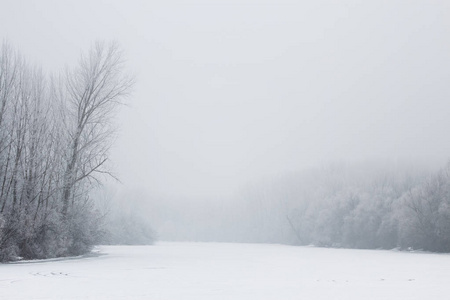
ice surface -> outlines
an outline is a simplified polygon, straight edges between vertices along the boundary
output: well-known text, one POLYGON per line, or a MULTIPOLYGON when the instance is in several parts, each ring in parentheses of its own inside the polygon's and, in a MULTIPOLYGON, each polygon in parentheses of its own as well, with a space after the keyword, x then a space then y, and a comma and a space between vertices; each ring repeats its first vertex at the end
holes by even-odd
POLYGON ((328 299, 447 299, 450 294, 450 255, 390 251, 334 249, 257 244, 193 243, 159 243, 154 246, 103 246, 98 248, 103 255, 95 257, 0 265, 0 299, 190 299, 328 299))

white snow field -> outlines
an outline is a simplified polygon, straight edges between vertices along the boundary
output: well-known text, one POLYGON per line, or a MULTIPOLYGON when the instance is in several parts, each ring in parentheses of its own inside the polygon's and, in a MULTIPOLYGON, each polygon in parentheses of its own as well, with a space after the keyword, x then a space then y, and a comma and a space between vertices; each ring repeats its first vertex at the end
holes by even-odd
POLYGON ((103 246, 98 248, 103 255, 87 258, 7 264, 0 265, 0 299, 183 299, 208 300, 219 299, 356 299, 450 299, 450 255, 389 251, 335 249, 259 244, 189 243, 159 243, 153 246, 103 246))

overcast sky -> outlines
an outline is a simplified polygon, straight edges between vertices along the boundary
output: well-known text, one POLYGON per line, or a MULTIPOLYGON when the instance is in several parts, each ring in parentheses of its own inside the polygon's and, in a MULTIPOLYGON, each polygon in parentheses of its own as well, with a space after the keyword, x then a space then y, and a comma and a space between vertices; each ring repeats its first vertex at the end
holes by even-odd
POLYGON ((116 172, 127 187, 174 195, 199 196, 219 195, 230 192, 246 181, 334 161, 355 161, 367 159, 422 160, 443 163, 450 158, 450 1, 258 1, 254 0, 226 1, 8 1, 2 0, 0 12, 0 36, 17 48, 32 62, 42 65, 45 70, 54 71, 76 63, 81 51, 86 51, 94 40, 117 40, 125 51, 130 70, 136 74, 137 82, 128 107, 124 107, 116 121, 122 126, 112 154, 116 172))

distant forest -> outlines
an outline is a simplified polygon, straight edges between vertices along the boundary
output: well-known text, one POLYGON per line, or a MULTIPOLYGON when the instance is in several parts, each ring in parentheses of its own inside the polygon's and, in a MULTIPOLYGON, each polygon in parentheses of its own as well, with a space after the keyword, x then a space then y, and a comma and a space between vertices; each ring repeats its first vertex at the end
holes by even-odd
POLYGON ((389 249, 420 250, 440 252, 450 252, 450 164, 435 173, 424 167, 414 167, 410 164, 389 163, 374 163, 336 164, 289 174, 250 185, 242 189, 233 197, 219 201, 199 201, 193 204, 189 201, 178 201, 176 205, 168 199, 161 201, 156 197, 147 207, 162 238, 177 240, 181 239, 199 241, 277 243, 300 245, 312 245, 326 247, 339 247, 369 249, 389 249))

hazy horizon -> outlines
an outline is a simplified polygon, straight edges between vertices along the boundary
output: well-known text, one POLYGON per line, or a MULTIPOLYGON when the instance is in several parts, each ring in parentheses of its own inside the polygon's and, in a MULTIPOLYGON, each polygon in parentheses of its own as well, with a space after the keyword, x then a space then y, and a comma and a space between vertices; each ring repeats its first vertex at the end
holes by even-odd
POLYGON ((76 63, 81 51, 86 51, 95 40, 117 40, 125 52, 128 69, 136 75, 137 82, 132 95, 117 117, 119 131, 112 155, 116 173, 126 188, 184 197, 207 197, 228 194, 243 184, 262 178, 336 162, 357 162, 367 160, 426 162, 434 166, 445 163, 450 157, 450 140, 447 135, 450 124, 450 34, 450 4, 444 1, 335 2, 331 1, 266 1, 262 4, 249 0, 226 4, 222 1, 152 1, 63 1, 16 1, 5 4, 0 13, 0 36, 22 53, 29 62, 40 65, 45 72, 54 72, 76 63))

